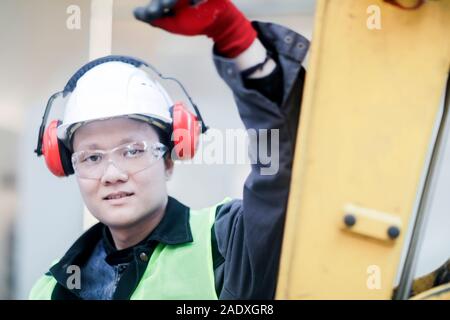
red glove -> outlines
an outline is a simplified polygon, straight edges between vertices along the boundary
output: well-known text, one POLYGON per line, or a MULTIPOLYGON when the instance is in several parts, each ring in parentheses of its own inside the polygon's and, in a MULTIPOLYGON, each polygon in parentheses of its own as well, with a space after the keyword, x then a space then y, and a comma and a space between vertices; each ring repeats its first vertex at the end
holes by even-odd
POLYGON ((410 10, 416 9, 422 5, 423 5, 424 1, 425 0, 420 0, 405 2, 400 1, 396 0, 384 0, 384 1, 394 5, 403 9, 410 10))
POLYGON ((230 58, 234 58, 247 49, 253 42, 257 35, 249 20, 236 8, 230 0, 206 0, 202 1, 184 0, 153 0, 145 7, 139 7, 134 10, 134 14, 137 19, 143 21, 172 33, 191 36, 198 35, 205 35, 213 39, 215 43, 217 51, 223 55, 230 58))

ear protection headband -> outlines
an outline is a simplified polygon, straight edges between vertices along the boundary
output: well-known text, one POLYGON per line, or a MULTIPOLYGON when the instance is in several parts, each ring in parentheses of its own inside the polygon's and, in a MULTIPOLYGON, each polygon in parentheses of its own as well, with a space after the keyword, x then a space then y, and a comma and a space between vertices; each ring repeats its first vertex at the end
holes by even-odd
POLYGON ((163 76, 158 70, 151 65, 141 60, 129 56, 111 55, 94 60, 86 64, 77 71, 69 80, 63 90, 52 95, 48 100, 39 130, 37 146, 34 152, 39 156, 44 156, 47 167, 55 176, 61 177, 68 176, 74 173, 71 161, 71 152, 61 140, 57 136, 57 128, 62 124, 62 120, 52 120, 46 128, 47 121, 53 102, 61 96, 64 97, 73 92, 76 87, 78 80, 89 70, 101 64, 114 61, 126 63, 139 68, 143 66, 149 68, 159 76, 162 80, 170 80, 176 82, 188 99, 194 110, 195 114, 189 111, 184 102, 177 102, 170 108, 170 112, 172 119, 172 124, 170 130, 173 135, 172 146, 168 146, 174 151, 171 155, 175 155, 176 159, 185 160, 193 158, 196 151, 198 139, 201 133, 206 132, 208 128, 205 124, 198 108, 191 98, 182 84, 176 78, 163 76), (176 133, 182 132, 180 136, 176 133))

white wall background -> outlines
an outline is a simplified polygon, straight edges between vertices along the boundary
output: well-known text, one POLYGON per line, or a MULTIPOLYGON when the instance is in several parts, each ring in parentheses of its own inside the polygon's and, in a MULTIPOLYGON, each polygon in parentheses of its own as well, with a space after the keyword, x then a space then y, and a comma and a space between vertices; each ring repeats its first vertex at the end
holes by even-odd
MULTIPOLYGON (((55 179, 46 169, 42 159, 37 159, 33 152, 36 145, 39 124, 45 105, 50 94, 61 89, 71 72, 77 67, 86 61, 88 52, 88 17, 89 0, 76 1, 84 14, 81 21, 83 26, 81 30, 71 31, 66 28, 66 10, 74 1, 62 0, 17 1, 3 0, 0 4, 0 71, 0 127, 13 132, 16 137, 16 152, 2 142, 2 155, 8 155, 8 166, 15 169, 17 204, 15 208, 13 256, 1 256, 1 260, 13 261, 11 269, 13 290, 2 297, 26 298, 30 287, 40 274, 46 272, 51 261, 61 256, 79 233, 81 226, 81 201, 73 179, 55 179)), ((2 244, 7 240, 2 233, 1 238, 2 244)), ((0 272, 3 276, 8 271, 3 269, 0 272)))

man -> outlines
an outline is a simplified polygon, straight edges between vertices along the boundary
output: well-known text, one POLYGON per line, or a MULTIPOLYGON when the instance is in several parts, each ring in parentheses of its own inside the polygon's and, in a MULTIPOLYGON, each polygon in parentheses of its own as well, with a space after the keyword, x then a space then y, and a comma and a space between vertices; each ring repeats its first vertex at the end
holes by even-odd
MULTIPOLYGON (((247 129, 279 129, 279 169, 275 174, 263 175, 260 171, 267 165, 257 161, 245 183, 243 200, 228 200, 204 210, 192 210, 167 194, 166 182, 173 170, 172 152, 173 144, 169 141, 167 129, 174 125, 174 119, 170 112, 171 101, 161 86, 129 64, 115 61, 100 64, 87 71, 78 79, 67 103, 64 121, 58 128, 58 138, 65 143, 72 156, 72 162, 82 196, 89 210, 100 222, 84 233, 60 260, 35 285, 30 295, 32 299, 270 299, 275 295, 277 274, 299 114, 304 73, 301 63, 308 49, 308 40, 282 26, 248 21, 229 0, 210 0, 193 3, 187 0, 174 1, 153 0, 149 5, 135 10, 135 18, 173 33, 188 35, 206 35, 214 41, 214 61, 220 75, 232 90, 242 119, 247 129), (69 266, 80 266, 82 284, 74 288, 68 284, 69 266)), ((258 141, 251 141, 254 148, 258 141)))

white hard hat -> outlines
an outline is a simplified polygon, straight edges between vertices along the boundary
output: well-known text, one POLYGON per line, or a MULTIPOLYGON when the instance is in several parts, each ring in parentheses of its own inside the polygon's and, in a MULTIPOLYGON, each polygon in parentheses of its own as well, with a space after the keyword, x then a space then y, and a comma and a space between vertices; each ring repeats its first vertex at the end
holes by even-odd
POLYGON ((170 125, 172 121, 169 109, 173 104, 167 92, 158 82, 150 78, 149 74, 143 70, 123 62, 114 61, 101 64, 89 70, 78 80, 75 88, 68 98, 63 121, 56 131, 59 139, 67 143, 76 129, 85 122, 123 116, 140 119, 145 118, 156 119, 170 125))

